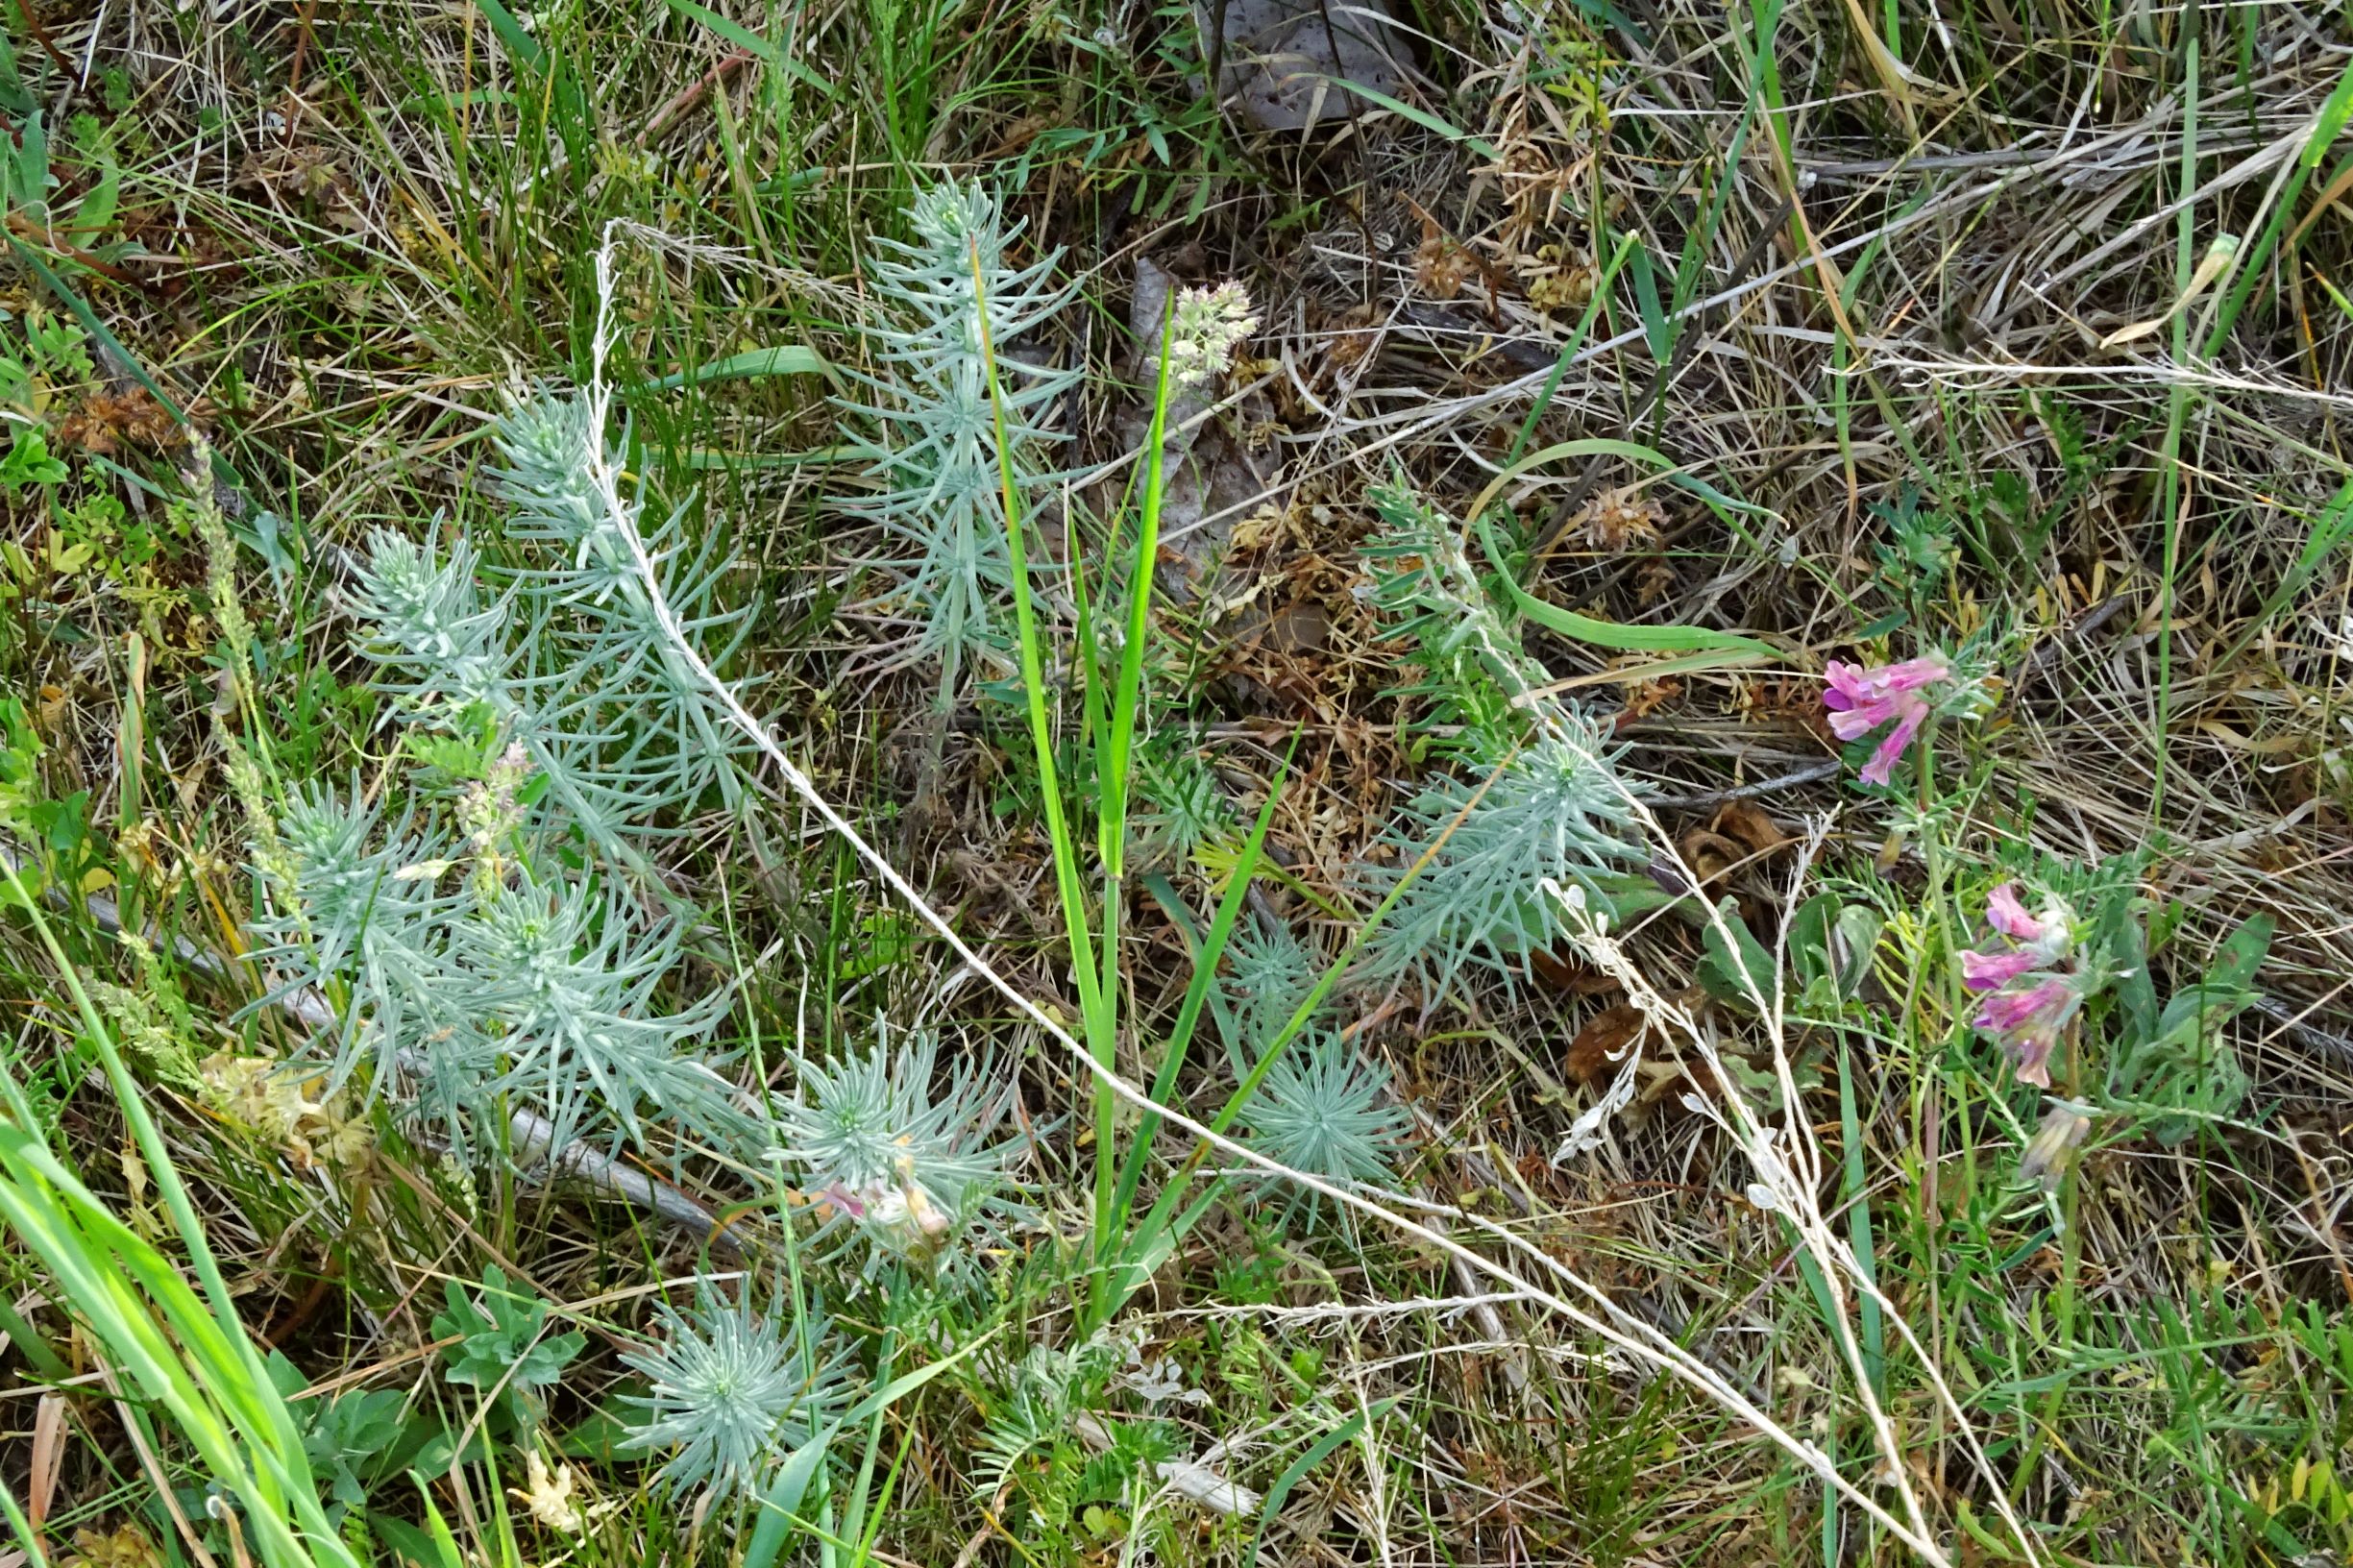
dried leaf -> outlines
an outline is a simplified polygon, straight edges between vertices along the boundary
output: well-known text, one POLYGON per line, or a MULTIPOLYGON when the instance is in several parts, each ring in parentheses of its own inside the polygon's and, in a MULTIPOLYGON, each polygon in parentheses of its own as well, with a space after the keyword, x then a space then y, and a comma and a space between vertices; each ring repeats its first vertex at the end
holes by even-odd
POLYGON ((1564 1074, 1581 1085, 1589 1085, 1618 1067, 1647 1027, 1647 1014, 1631 1004, 1620 1003, 1604 1010, 1585 1023, 1569 1046, 1563 1062, 1564 1074))
POLYGON ((1735 866, 1747 860, 1749 852, 1744 845, 1734 840, 1704 829, 1696 829, 1682 835, 1678 845, 1684 863, 1696 872, 1703 887, 1714 884, 1735 866))
POLYGON ((1713 832, 1728 837, 1746 846, 1750 853, 1760 858, 1773 856, 1796 841, 1783 831, 1763 809, 1749 800, 1725 803, 1710 825, 1713 832))
POLYGON ((1476 268, 1476 259, 1460 247, 1437 233, 1434 226, 1415 253, 1413 274, 1416 288, 1429 297, 1441 300, 1453 299, 1460 292, 1463 282, 1476 268))
POLYGON ((64 1456, 63 1434, 64 1398, 57 1393, 43 1393, 37 1402, 33 1431, 28 1485, 27 1514, 34 1531, 38 1531, 46 1521, 64 1456))

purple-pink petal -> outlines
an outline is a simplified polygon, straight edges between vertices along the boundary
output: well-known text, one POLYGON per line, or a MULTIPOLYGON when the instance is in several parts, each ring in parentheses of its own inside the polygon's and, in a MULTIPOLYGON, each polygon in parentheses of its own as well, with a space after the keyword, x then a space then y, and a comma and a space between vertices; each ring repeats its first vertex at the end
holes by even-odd
POLYGON ((1912 699, 1901 698, 1875 698, 1865 699, 1851 708, 1830 711, 1829 722, 1834 734, 1843 741, 1859 740, 1899 716, 1903 711, 1902 704, 1912 699))
POLYGON ((1885 784, 1890 783, 1893 768, 1912 742, 1927 717, 1927 708, 1916 698, 1910 698, 1910 705, 1902 711, 1895 726, 1882 741, 1859 773, 1865 783, 1885 784))
POLYGON ((2024 949, 2005 952, 1964 951, 1960 956, 1965 987, 1973 992, 1990 992, 1998 990, 2036 967, 2038 955, 2024 949))
POLYGON ((1826 667, 1826 687, 1824 699, 1826 708, 1835 713, 1850 710, 1868 696, 1864 683, 1865 673, 1862 667, 1836 660, 1829 660, 1826 667))
POLYGON ((1838 660, 1826 661, 1824 701, 1834 735, 1846 742, 1861 740, 1884 724, 1894 724, 1860 773, 1866 783, 1888 784, 1894 768, 1929 716, 1929 705, 1919 694, 1920 689, 1952 678, 1949 666, 1941 654, 1930 653, 1900 663, 1868 668, 1838 660))
POLYGON ((1977 1027, 2002 1035, 2023 1027, 2039 1016, 2047 1016, 2055 1021, 2065 1017, 2073 998, 2073 990, 2065 979, 2049 978, 2022 990, 2002 992, 1987 998, 1975 1021, 1977 1027))
POLYGON ((2015 1062, 2017 1076, 2020 1082, 2047 1090, 2050 1088, 2047 1063, 2056 1042, 2056 1029, 2028 1030, 2014 1041, 2006 1042, 2015 1062))
POLYGON ((2056 975, 2022 989, 2004 991, 1987 997, 1974 1022, 1976 1027, 1995 1036, 2002 1050, 2013 1059, 2020 1081, 2048 1089, 2047 1063, 2061 1028, 2072 1015, 2080 999, 2076 984, 2056 975))
POLYGON ((1950 669, 1941 654, 1930 654, 1880 668, 1870 673, 1877 691, 1891 694, 1915 690, 1950 679, 1950 669))
POLYGON ((1989 924, 1996 930, 2017 941, 2029 943, 2039 941, 2045 934, 2044 923, 2028 913, 2019 898, 2015 884, 2005 882, 1993 890, 1988 898, 1987 917, 1989 924))

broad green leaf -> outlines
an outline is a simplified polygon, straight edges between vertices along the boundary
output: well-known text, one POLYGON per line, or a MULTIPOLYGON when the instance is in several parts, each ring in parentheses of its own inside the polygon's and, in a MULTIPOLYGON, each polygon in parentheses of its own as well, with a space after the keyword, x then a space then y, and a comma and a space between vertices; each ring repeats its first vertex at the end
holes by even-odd
POLYGON ((741 1568, 772 1568, 791 1535, 802 1499, 840 1431, 840 1423, 827 1424, 788 1457, 760 1502, 757 1519, 741 1568))
POLYGON ((1694 973, 1707 992, 1729 1005, 1754 1008, 1761 996, 1769 1004, 1777 990, 1777 968, 1773 955, 1756 940, 1738 912, 1736 901, 1728 894, 1717 905, 1722 923, 1710 922, 1703 932, 1704 953, 1694 973), (1736 955, 1727 943, 1725 933, 1728 928, 1738 950, 1736 955))

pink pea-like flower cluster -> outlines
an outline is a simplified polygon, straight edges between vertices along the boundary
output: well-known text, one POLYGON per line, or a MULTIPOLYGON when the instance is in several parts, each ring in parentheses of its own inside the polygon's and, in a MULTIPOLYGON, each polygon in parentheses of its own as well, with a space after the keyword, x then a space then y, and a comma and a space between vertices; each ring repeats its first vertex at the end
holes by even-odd
POLYGON ((1893 770, 1933 711, 1923 691, 1954 678, 1949 665, 1942 654, 1932 652, 1913 659, 1884 666, 1866 667, 1836 660, 1828 661, 1824 703, 1829 711, 1832 730, 1842 742, 1859 740, 1884 725, 1893 724, 1859 773, 1864 783, 1888 784, 1893 770))
POLYGON ((1987 924, 2006 944, 1961 954, 1964 985, 1972 992, 1988 993, 1973 1025, 1994 1038, 2014 1062, 2021 1082, 2048 1089, 2048 1059, 2062 1030, 2080 1006, 2085 987, 2081 975, 2058 969, 2073 944, 2068 915, 2055 903, 2039 918, 2025 908, 2014 884, 2005 883, 1994 889, 1988 899, 1987 924))

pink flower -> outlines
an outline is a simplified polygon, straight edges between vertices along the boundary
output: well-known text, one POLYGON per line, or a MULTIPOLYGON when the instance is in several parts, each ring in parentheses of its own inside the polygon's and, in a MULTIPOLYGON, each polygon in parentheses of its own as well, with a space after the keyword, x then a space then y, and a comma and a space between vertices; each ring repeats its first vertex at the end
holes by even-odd
POLYGON ((2015 884, 2006 882, 1993 889, 1988 898, 1987 922, 1997 931, 2021 943, 2036 943, 2046 935, 2044 923, 2029 914, 2020 900, 2015 884))
POLYGON ((2063 1026, 2071 1018, 2081 997, 2076 986, 2065 978, 2047 977, 2028 988, 2006 990, 1987 998, 1973 1024, 1994 1037, 2014 1062, 2020 1082, 2048 1089, 2047 1062, 2063 1026))
POLYGON ((866 1219, 869 1209, 869 1200, 837 1182, 828 1185, 816 1194, 818 1200, 858 1220, 866 1219))
POLYGON ((1964 984, 1968 990, 1980 992, 1996 991, 2037 967, 2041 960, 2038 954, 2030 950, 2019 949, 2005 952, 1964 951, 1961 955, 1964 984))
POLYGON ((1859 774, 1866 783, 1888 784, 1894 768, 1931 712, 1921 689, 1951 679, 1950 668, 1941 654, 1932 653, 1896 664, 1868 668, 1832 659, 1826 666, 1824 699, 1834 734, 1843 741, 1859 740, 1884 724, 1895 724, 1859 774))
POLYGON ((1893 767, 1900 761, 1927 717, 1926 705, 1916 698, 1906 698, 1912 705, 1906 708, 1858 774, 1865 783, 1885 784, 1891 783, 1893 767))

